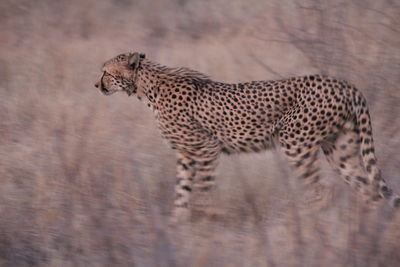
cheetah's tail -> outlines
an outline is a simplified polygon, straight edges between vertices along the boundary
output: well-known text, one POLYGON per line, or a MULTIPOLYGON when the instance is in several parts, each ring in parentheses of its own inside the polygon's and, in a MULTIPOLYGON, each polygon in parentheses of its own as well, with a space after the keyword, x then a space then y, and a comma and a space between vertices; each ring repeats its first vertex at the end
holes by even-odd
POLYGON ((377 189, 377 195, 373 195, 372 198, 375 202, 376 201, 382 198, 386 199, 389 203, 392 206, 400 209, 400 196, 396 195, 387 185, 384 179, 382 178, 380 169, 377 165, 377 160, 375 154, 374 144, 372 130, 370 115, 367 107, 365 98, 359 91, 355 97, 356 102, 355 104, 356 126, 355 131, 359 133, 360 150, 362 161, 368 175, 370 184, 377 189))

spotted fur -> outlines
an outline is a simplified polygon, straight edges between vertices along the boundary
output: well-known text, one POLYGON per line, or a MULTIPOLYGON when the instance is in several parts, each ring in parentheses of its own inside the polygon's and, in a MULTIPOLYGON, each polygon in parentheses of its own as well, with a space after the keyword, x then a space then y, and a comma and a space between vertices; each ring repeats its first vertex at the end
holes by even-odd
POLYGON ((382 199, 386 199, 395 207, 400 207, 400 198, 390 190, 378 170, 374 149, 370 116, 365 99, 359 90, 346 81, 320 75, 312 75, 272 81, 255 81, 233 84, 218 82, 212 80, 204 74, 185 68, 168 68, 146 59, 143 53, 125 53, 106 62, 103 67, 103 73, 96 85, 104 94, 108 95, 118 91, 123 91, 130 95, 135 94, 153 110, 163 137, 169 142, 178 155, 175 209, 176 216, 188 212, 189 200, 193 189, 197 187, 201 191, 208 191, 213 187, 215 179, 214 173, 220 153, 256 152, 271 148, 277 140, 299 178, 312 187, 321 187, 319 167, 317 163, 318 152, 321 147, 331 165, 345 181, 358 191, 370 202, 377 202, 382 199))

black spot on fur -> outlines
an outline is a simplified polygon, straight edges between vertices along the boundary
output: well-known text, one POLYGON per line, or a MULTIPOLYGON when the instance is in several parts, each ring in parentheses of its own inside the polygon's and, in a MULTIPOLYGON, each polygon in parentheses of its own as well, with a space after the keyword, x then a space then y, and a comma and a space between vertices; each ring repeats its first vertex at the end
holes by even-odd
POLYGON ((186 186, 182 186, 182 190, 183 189, 190 192, 192 191, 192 188, 190 186, 184 185, 186 186))
POLYGON ((211 190, 212 186, 204 186, 206 187, 202 187, 201 186, 200 191, 204 192, 209 191, 211 190))
POLYGON ((215 179, 215 177, 213 176, 206 176, 201 179, 203 181, 214 181, 215 179))
POLYGON ((366 185, 368 184, 368 180, 364 177, 358 176, 355 178, 362 183, 366 185))
POLYGON ((369 164, 366 168, 367 172, 370 173, 371 173, 372 170, 370 165, 369 164))
POLYGON ((382 186, 381 189, 382 195, 383 193, 384 198, 388 198, 392 196, 393 194, 392 190, 390 189, 386 186, 382 186))

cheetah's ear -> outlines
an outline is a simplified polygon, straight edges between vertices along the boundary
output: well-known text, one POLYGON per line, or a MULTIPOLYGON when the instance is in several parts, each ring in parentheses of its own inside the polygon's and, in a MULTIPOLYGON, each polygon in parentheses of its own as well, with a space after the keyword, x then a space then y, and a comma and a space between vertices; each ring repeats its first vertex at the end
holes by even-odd
POLYGON ((130 57, 128 61, 129 66, 133 69, 137 69, 139 65, 141 60, 145 58, 145 54, 140 54, 136 52, 134 53, 130 56, 130 57))

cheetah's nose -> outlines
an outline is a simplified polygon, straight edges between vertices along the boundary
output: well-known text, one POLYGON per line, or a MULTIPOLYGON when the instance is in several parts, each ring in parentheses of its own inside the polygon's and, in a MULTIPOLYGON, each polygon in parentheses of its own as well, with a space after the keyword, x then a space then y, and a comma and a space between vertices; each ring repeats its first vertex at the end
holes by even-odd
POLYGON ((99 88, 99 82, 96 82, 94 86, 97 88, 99 88))

